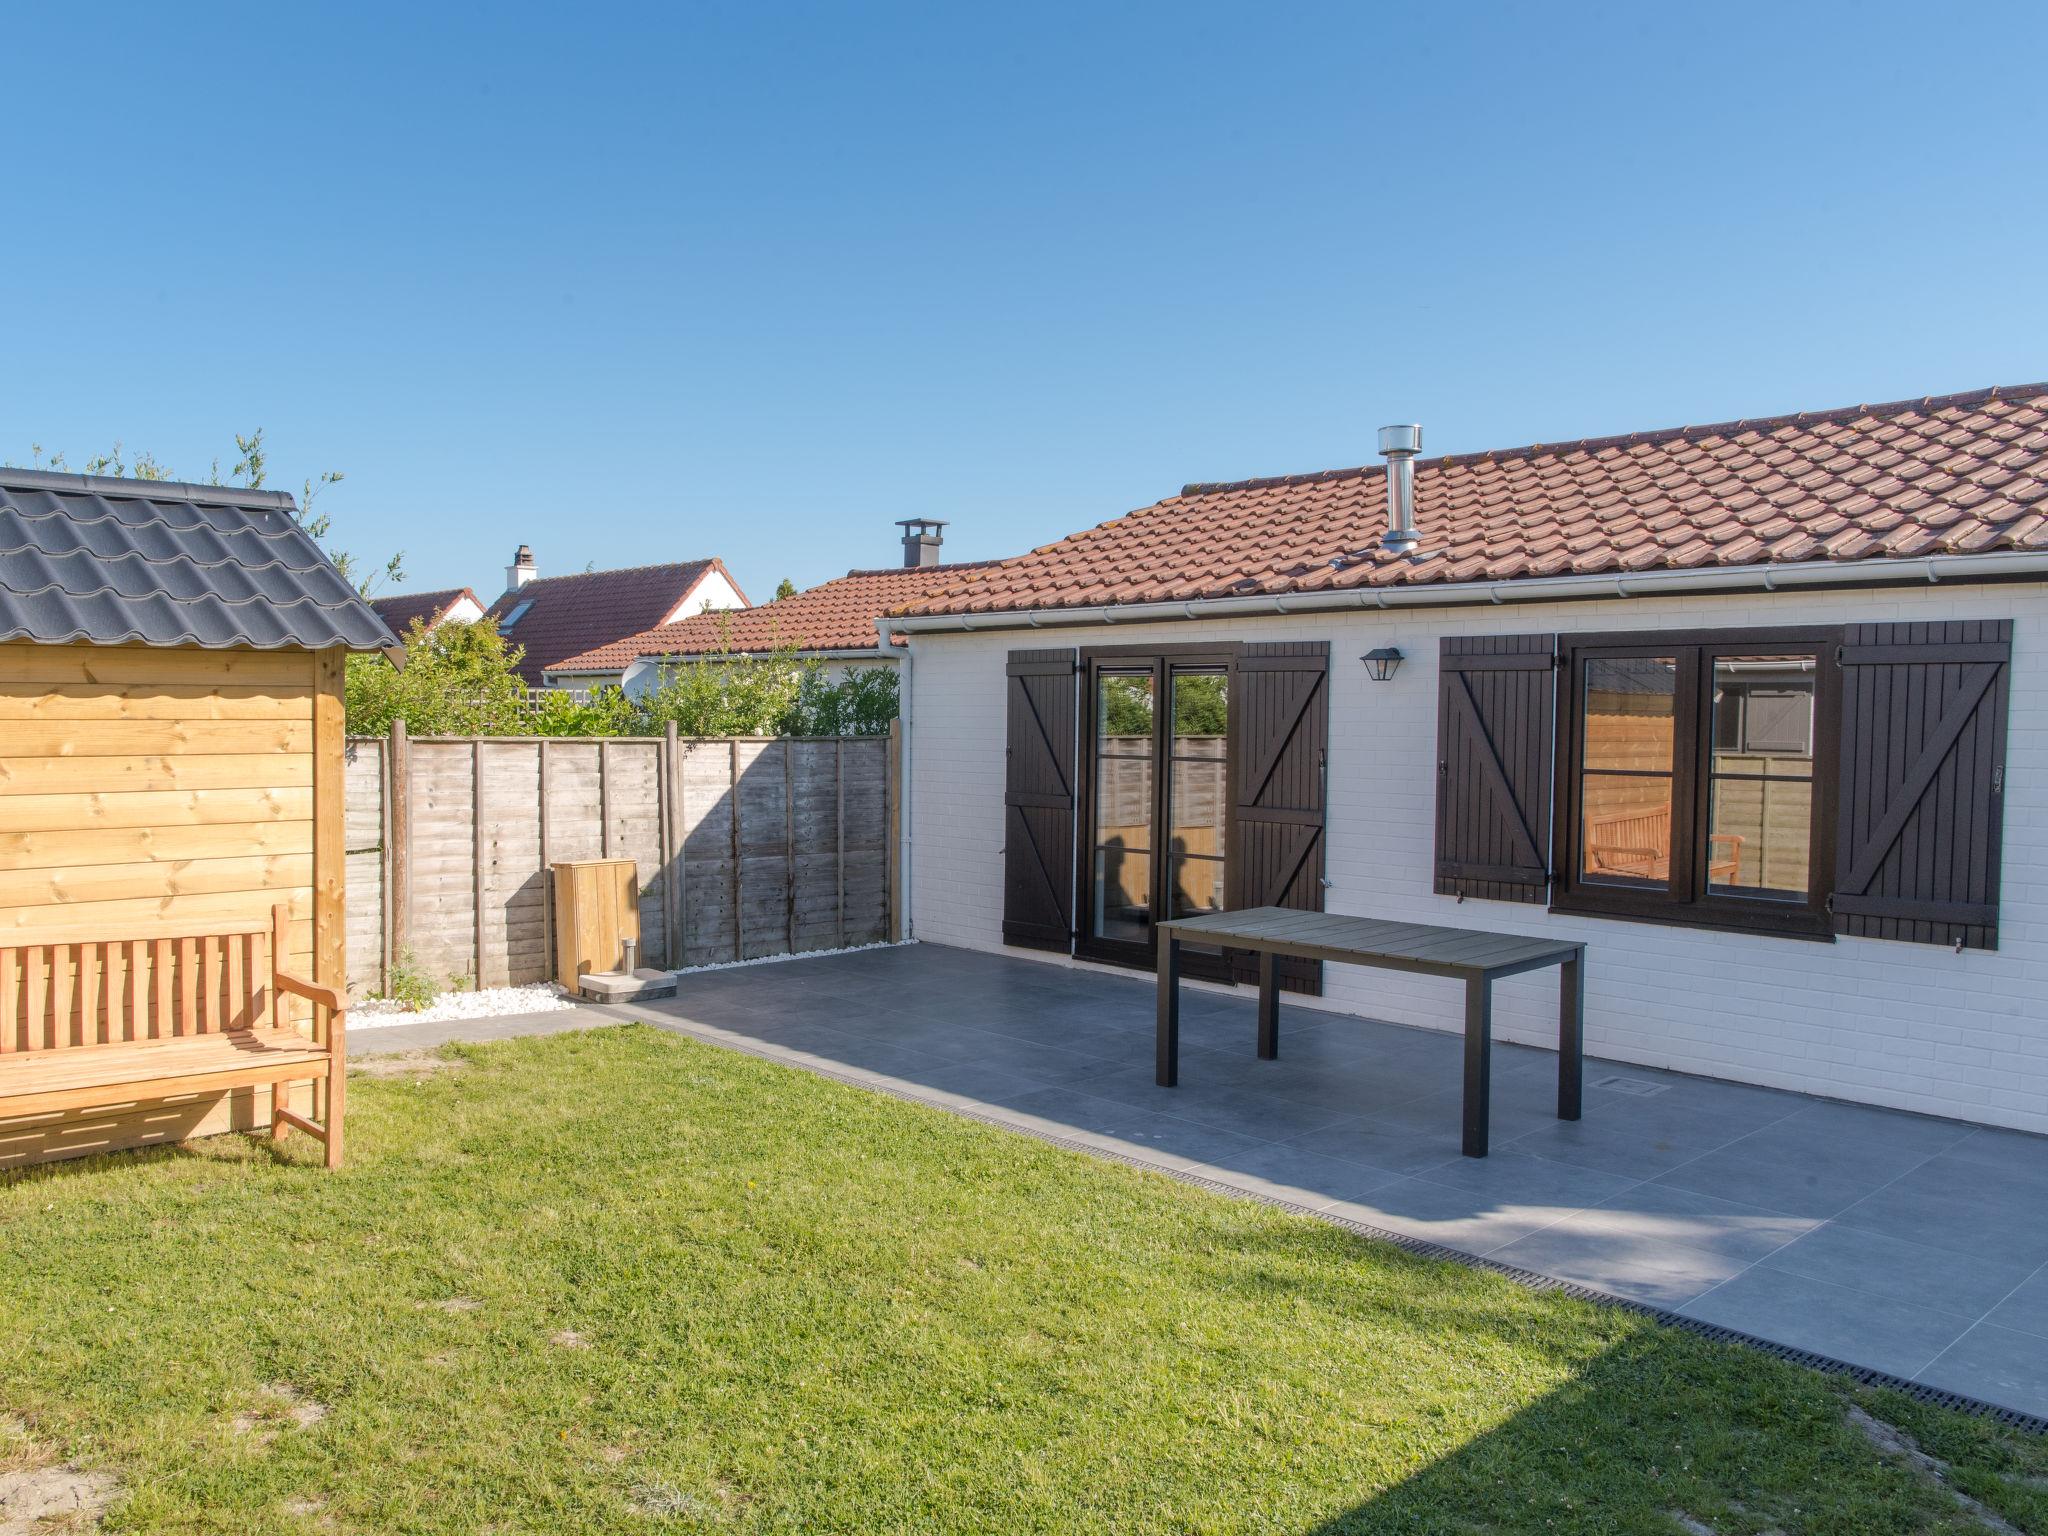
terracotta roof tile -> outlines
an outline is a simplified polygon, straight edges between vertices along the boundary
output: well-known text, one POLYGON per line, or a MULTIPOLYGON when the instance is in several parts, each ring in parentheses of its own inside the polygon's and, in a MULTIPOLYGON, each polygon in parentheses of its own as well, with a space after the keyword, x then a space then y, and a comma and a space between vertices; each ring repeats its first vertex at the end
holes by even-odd
POLYGON ((995 562, 963 562, 944 565, 857 570, 813 588, 753 608, 692 616, 676 623, 643 630, 552 663, 551 671, 618 672, 640 657, 701 655, 722 650, 763 652, 788 647, 806 651, 864 650, 876 648, 875 619, 913 600, 989 569, 995 562))
POLYGON ((2048 383, 1793 416, 1417 460, 1415 473, 1417 517, 1427 558, 1407 560, 1382 552, 1384 466, 1185 487, 1180 494, 1013 559, 965 573, 941 591, 902 599, 894 612, 933 614, 1181 601, 1200 597, 1520 578, 1558 574, 2035 548, 2048 542, 2048 383))

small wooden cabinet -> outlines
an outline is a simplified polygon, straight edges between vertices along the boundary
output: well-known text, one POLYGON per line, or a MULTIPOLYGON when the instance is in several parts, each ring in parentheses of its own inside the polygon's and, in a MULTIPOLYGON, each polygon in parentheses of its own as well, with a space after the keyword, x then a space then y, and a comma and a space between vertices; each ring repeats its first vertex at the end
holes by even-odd
POLYGON ((627 972, 639 964, 639 888, 635 862, 629 858, 562 861, 553 865, 557 981, 573 990, 585 974, 627 972), (629 940, 636 952, 630 961, 625 950, 629 940))

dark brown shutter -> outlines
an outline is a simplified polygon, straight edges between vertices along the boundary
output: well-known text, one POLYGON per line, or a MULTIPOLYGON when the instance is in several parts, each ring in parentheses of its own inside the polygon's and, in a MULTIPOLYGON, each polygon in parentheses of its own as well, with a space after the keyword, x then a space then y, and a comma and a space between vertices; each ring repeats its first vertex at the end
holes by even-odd
POLYGON ((1005 809, 1005 889, 1002 933, 1007 944, 1068 952, 1073 935, 1074 783, 1076 715, 1076 653, 1070 649, 1013 651, 1009 654, 1006 685, 1008 710, 1005 809))
POLYGON ((1855 624, 1847 628, 1839 657, 1843 667, 1836 886, 1831 902, 1836 932, 1858 936, 1989 949, 1996 949, 2011 621, 1855 624))
POLYGON ((1434 889, 1442 895, 1543 903, 1548 896, 1555 707, 1554 638, 1549 635, 1445 637, 1440 656, 1434 889))
MULTIPOLYGON (((1324 642, 1243 643, 1233 664, 1230 709, 1233 796, 1226 875, 1229 908, 1235 910, 1271 905, 1320 912, 1323 908, 1325 790, 1329 648, 1324 642)), ((1280 984, 1291 991, 1321 993, 1320 963, 1282 959, 1279 968, 1280 984)), ((1247 956, 1234 956, 1233 973, 1239 981, 1256 979, 1256 963, 1247 956)))

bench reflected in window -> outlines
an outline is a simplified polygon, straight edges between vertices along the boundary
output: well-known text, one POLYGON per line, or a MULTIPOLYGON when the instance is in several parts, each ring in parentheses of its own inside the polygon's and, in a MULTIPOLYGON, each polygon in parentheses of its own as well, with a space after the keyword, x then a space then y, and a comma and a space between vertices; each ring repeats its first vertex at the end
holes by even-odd
POLYGON ((1819 766, 1832 747, 1834 632, 1801 630, 1565 638, 1559 812, 1568 856, 1559 860, 1556 909, 1823 936, 1821 870, 1834 815, 1829 777, 1819 766))

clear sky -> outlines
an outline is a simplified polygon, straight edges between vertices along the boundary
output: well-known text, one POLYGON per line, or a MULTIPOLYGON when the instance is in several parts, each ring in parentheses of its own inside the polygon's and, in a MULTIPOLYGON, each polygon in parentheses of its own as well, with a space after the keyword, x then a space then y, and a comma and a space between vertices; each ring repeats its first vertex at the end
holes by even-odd
POLYGON ((753 595, 897 559, 895 518, 949 518, 949 558, 1012 554, 1201 481, 1368 462, 1380 423, 1421 420, 1429 452, 1460 451, 2031 381, 2048 375, 2048 5, 1804 5, 791 5, 14 6, 1 21, 0 151, 11 196, 0 237, 0 458, 24 463, 33 441, 80 459, 120 439, 199 479, 240 429, 266 428, 280 484, 335 466, 349 477, 326 498, 342 542, 363 557, 404 549, 411 588, 469 583, 491 597, 514 544, 532 542, 545 573, 721 554, 753 595))

